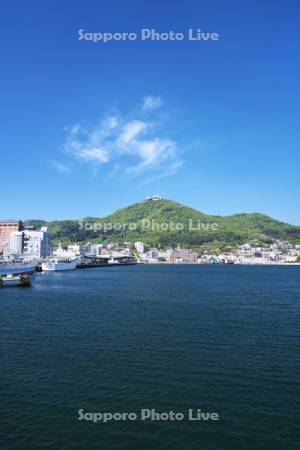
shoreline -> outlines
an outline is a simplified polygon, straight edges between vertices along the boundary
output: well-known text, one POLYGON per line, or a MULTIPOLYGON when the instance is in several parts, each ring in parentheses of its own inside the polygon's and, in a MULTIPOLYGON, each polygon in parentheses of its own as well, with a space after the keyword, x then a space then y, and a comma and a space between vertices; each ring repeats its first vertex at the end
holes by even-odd
POLYGON ((201 263, 183 262, 179 263, 161 262, 154 263, 146 262, 148 263, 141 262, 137 262, 137 265, 146 265, 144 266, 153 265, 153 266, 160 265, 168 265, 172 266, 181 265, 212 266, 300 266, 300 263, 268 263, 270 264, 262 263, 238 263, 228 264, 224 263, 220 264, 211 264, 201 263))

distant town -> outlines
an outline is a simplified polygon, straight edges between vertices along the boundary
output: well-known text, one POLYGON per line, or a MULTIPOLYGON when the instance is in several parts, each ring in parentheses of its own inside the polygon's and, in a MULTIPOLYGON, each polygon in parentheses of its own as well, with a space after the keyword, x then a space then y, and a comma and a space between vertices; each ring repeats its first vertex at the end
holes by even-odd
POLYGON ((223 254, 214 254, 206 250, 200 253, 191 249, 178 247, 160 248, 152 247, 141 241, 118 243, 77 243, 65 246, 60 245, 54 245, 46 226, 36 230, 34 226, 24 226, 22 220, 1 220, 0 225, 0 256, 5 257, 12 255, 19 255, 24 260, 42 262, 50 258, 56 258, 62 261, 76 261, 77 267, 91 267, 97 265, 128 263, 156 264, 160 263, 179 264, 183 263, 192 264, 295 264, 300 263, 300 245, 294 245, 286 241, 278 240, 271 244, 263 246, 254 246, 249 243, 245 243, 235 248, 228 247, 223 254))
POLYGON ((146 263, 158 263, 162 262, 171 263, 188 263, 211 264, 267 264, 300 263, 300 245, 293 245, 286 241, 278 241, 273 244, 262 247, 254 247, 247 243, 240 245, 237 249, 229 248, 225 253, 216 255, 204 250, 201 255, 191 249, 171 248, 163 250, 155 248, 150 248, 142 242, 133 243, 137 253, 138 261, 146 263))

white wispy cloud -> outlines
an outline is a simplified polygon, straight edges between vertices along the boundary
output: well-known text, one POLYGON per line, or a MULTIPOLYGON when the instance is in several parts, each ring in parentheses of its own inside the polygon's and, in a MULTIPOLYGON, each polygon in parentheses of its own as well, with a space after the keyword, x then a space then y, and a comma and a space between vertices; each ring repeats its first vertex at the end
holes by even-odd
POLYGON ((89 148, 84 148, 80 149, 77 153, 77 157, 87 161, 95 161, 101 163, 105 163, 109 161, 109 156, 107 151, 105 148, 91 147, 87 147, 89 148))
POLYGON ((163 106, 163 101, 160 96, 154 96, 148 95, 143 98, 142 109, 143 111, 147 111, 157 109, 163 106))
POLYGON ((176 143, 169 139, 156 138, 150 140, 136 141, 133 145, 135 153, 140 156, 140 163, 134 166, 128 167, 126 171, 133 173, 138 173, 148 168, 157 169, 164 169, 171 164, 174 164, 174 158, 176 161, 177 152, 176 143))
MULTIPOLYGON (((91 128, 78 124, 66 129, 68 135, 64 146, 67 153, 82 162, 93 163, 98 167, 104 164, 114 168, 118 167, 118 172, 131 176, 137 176, 145 172, 151 172, 160 177, 167 176, 174 173, 181 168, 182 164, 178 143, 168 137, 159 129, 154 122, 147 121, 140 117, 142 110, 133 118, 128 119, 120 114, 108 115, 95 126, 91 128)), ((163 104, 160 97, 145 96, 143 100, 146 109, 155 109, 163 104)))
POLYGON ((162 173, 159 173, 157 174, 144 179, 142 184, 146 184, 151 183, 158 180, 162 178, 168 177, 174 174, 179 170, 180 170, 183 165, 184 165, 184 161, 182 160, 178 160, 173 164, 166 170, 162 173))
POLYGON ((139 120, 135 120, 128 122, 123 128, 121 133, 118 139, 118 142, 121 147, 124 146, 130 145, 135 138, 145 130, 149 127, 149 124, 139 120))
POLYGON ((65 173, 65 174, 70 172, 70 169, 66 165, 61 162, 57 160, 50 160, 50 162, 53 167, 57 172, 61 173, 65 173))
POLYGON ((103 144, 104 140, 108 137, 115 126, 117 126, 117 119, 114 117, 107 117, 97 126, 91 130, 86 129, 83 125, 78 124, 68 129, 67 128, 68 136, 65 144, 65 148, 69 154, 80 160, 87 161, 91 161, 99 163, 107 163, 109 160, 109 152, 103 144))

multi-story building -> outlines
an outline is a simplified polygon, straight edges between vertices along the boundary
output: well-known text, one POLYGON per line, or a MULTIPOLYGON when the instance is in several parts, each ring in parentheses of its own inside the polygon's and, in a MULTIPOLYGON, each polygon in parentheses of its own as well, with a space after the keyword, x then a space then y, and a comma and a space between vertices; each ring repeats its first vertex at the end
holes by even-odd
POLYGON ((17 231, 10 234, 9 251, 10 253, 15 254, 19 254, 23 253, 24 245, 24 232, 22 231, 17 231))
POLYGON ((51 237, 48 231, 47 227, 42 227, 40 231, 34 230, 24 230, 24 254, 32 257, 37 259, 44 258, 50 256, 52 248, 51 245, 51 237))
POLYGON ((11 233, 21 231, 23 227, 22 221, 18 220, 4 220, 0 221, 0 254, 4 252, 4 250, 9 250, 10 237, 11 233))

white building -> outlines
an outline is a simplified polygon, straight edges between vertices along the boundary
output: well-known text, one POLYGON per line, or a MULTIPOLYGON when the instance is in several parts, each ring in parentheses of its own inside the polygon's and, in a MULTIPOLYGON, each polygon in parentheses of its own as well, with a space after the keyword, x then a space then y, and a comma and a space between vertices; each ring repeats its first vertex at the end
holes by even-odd
POLYGON ((145 250, 145 246, 143 242, 139 241, 138 241, 134 243, 134 246, 138 253, 143 254, 145 250))
POLYGON ((158 258, 161 258, 167 261, 170 261, 170 258, 173 253, 174 253, 174 249, 173 248, 169 248, 165 250, 162 250, 158 251, 158 258))
POLYGON ((28 256, 38 259, 43 258, 50 256, 51 252, 51 238, 49 233, 47 227, 42 227, 40 231, 34 230, 24 230, 24 244, 23 253, 28 256))
POLYGON ((157 201, 162 200, 162 197, 159 195, 151 195, 153 196, 149 196, 145 197, 144 201, 157 201))
POLYGON ((154 263, 158 262, 158 250, 156 248, 152 248, 142 255, 143 260, 148 262, 150 263, 154 263))
POLYGON ((22 231, 17 231, 10 234, 9 251, 10 253, 15 254, 20 254, 23 252, 24 244, 24 232, 22 231))
POLYGON ((104 248, 103 244, 91 244, 90 247, 90 251, 89 253, 93 255, 101 255, 99 254, 103 253, 103 246, 104 248))

